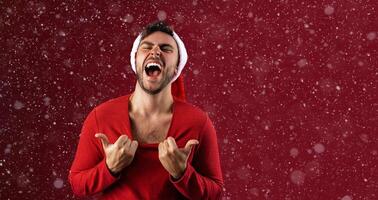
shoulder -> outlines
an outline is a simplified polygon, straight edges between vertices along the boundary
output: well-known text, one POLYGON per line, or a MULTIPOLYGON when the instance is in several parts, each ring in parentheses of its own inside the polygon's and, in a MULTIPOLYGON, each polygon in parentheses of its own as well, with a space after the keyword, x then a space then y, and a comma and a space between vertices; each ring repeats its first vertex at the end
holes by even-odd
POLYGON ((188 122, 190 121, 198 125, 202 126, 208 119, 208 114, 200 108, 197 106, 190 103, 179 100, 176 100, 176 107, 178 110, 178 115, 180 116, 181 120, 184 120, 188 122))

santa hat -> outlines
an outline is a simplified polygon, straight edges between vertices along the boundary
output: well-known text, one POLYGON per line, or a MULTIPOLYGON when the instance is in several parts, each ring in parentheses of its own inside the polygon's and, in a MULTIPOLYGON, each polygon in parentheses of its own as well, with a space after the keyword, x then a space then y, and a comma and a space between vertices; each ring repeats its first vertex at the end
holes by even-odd
MULTIPOLYGON (((173 32, 173 37, 175 40, 177 44, 179 53, 179 58, 178 71, 176 75, 173 78, 171 82, 172 84, 171 91, 172 95, 181 100, 186 101, 186 97, 184 89, 184 84, 183 75, 181 75, 181 73, 187 61, 188 57, 187 52, 185 46, 183 42, 175 32, 173 32)), ((141 41, 142 35, 143 34, 139 34, 135 41, 134 41, 132 49, 130 55, 131 64, 132 70, 136 73, 136 66, 135 58, 137 50, 141 41)))

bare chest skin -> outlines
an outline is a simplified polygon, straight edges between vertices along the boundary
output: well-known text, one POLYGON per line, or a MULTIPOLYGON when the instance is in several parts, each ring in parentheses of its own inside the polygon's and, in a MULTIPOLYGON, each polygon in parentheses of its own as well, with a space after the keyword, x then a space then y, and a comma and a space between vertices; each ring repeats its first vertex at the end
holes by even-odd
POLYGON ((136 140, 140 143, 159 143, 163 141, 166 137, 171 123, 172 117, 172 113, 168 114, 163 114, 159 116, 152 116, 148 118, 146 117, 138 116, 137 114, 129 113, 131 129, 133 136, 134 140, 136 140))

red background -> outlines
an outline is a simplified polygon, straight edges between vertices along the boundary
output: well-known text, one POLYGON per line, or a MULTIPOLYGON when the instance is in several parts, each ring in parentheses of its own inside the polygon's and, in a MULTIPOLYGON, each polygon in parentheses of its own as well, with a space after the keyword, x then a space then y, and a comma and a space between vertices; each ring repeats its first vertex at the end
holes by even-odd
POLYGON ((109 3, 93 1, 1 1, 0 28, 1 32, 0 69, 1 84, 0 89, 1 110, 0 137, 0 199, 75 199, 67 182, 68 171, 74 156, 81 127, 85 117, 93 107, 107 100, 132 92, 135 85, 135 79, 129 64, 129 54, 133 40, 144 25, 157 19, 167 19, 184 41, 188 49, 189 61, 184 71, 188 101, 208 112, 217 131, 225 183, 223 199, 378 199, 378 145, 377 56, 378 26, 376 1, 319 1, 312 3, 304 1, 202 1, 198 0, 177 2, 172 0, 161 4, 157 1, 116 1, 109 3))

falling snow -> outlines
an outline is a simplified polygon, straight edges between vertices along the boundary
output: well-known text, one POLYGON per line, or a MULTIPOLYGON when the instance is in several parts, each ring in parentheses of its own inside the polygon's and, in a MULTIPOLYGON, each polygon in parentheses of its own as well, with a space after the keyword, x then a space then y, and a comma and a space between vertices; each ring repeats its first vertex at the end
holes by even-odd
POLYGON ((25 105, 21 102, 17 100, 14 102, 14 108, 17 110, 19 110, 23 108, 24 106, 25 105))
POLYGON ((367 39, 369 40, 373 40, 376 39, 377 33, 375 32, 369 32, 367 35, 367 39))
POLYGON ((294 158, 298 156, 299 152, 300 151, 296 148, 292 148, 290 151, 290 156, 292 156, 294 158))
POLYGON ((167 17, 167 13, 164 11, 159 11, 157 15, 157 18, 160 20, 166 20, 167 17))
POLYGON ((324 13, 327 15, 332 15, 334 13, 335 9, 335 8, 329 5, 327 5, 324 9, 324 13))
POLYGON ((305 181, 305 173, 299 170, 297 170, 293 171, 290 175, 290 179, 292 182, 293 183, 297 185, 303 185, 305 181))
POLYGON ((303 67, 307 65, 307 60, 305 59, 300 59, 297 63, 297 64, 299 67, 303 67))
POLYGON ((59 189, 62 188, 64 183, 62 179, 61 178, 57 178, 55 179, 53 184, 55 188, 59 189))
POLYGON ((354 198, 350 197, 352 196, 346 195, 342 197, 341 200, 351 200, 354 198))
POLYGON ((325 150, 325 148, 323 144, 318 143, 316 144, 315 144, 313 148, 316 153, 323 153, 325 150))

